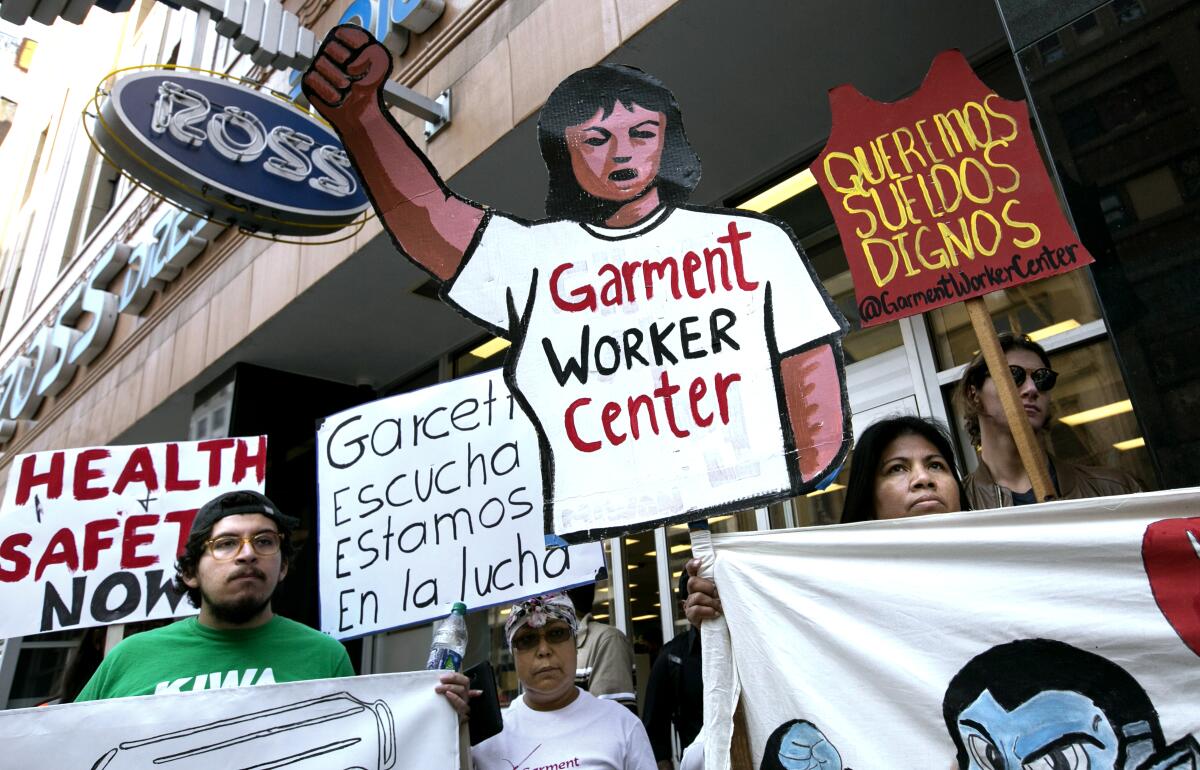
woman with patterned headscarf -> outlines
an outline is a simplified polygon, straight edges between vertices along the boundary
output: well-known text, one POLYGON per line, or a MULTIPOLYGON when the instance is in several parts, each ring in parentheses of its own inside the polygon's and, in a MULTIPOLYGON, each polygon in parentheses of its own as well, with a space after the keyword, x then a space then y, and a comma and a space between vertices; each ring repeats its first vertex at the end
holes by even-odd
POLYGON ((598 699, 575 686, 577 617, 570 599, 561 592, 531 598, 512 606, 505 625, 506 638, 513 655, 523 694, 504 712, 504 731, 472 748, 473 766, 479 770, 550 767, 616 770, 655 770, 656 766, 645 729, 635 715, 613 701, 598 699))

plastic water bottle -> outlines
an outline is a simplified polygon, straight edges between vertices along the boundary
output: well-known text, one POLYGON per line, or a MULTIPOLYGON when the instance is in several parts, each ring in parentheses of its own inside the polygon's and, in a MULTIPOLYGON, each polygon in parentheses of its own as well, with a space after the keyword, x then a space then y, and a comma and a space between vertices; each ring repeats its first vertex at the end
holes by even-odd
POLYGON ((460 671, 468 640, 465 618, 466 606, 459 601, 452 605, 451 613, 437 625, 434 631, 432 643, 426 669, 437 670, 460 671))

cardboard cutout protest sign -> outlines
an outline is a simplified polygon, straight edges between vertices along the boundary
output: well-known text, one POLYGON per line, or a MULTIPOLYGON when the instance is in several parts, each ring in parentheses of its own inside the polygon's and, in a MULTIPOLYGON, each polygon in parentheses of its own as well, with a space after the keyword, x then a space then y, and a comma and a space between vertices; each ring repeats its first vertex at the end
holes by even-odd
POLYGON ((197 508, 217 495, 239 489, 262 491, 266 465, 266 436, 60 450, 22 455, 13 461, 0 519, 0 638, 52 631, 195 614, 196 610, 173 587, 175 557, 184 546, 197 508))
MULTIPOLYGON (((728 625, 727 635, 704 626, 706 729, 717 733, 731 716, 739 678, 755 766, 867 770, 1058 770, 1158 770, 1200 767, 1200 613, 1200 491, 1195 489, 809 529, 713 537, 716 576, 728 625), (788 764, 800 751, 809 752, 810 763, 788 764)), ((710 744, 706 750, 707 769, 726 768, 728 752, 710 744)))
POLYGON ((685 205, 700 176, 700 163, 686 140, 679 108, 670 92, 654 77, 631 67, 607 64, 576 72, 554 89, 541 113, 537 131, 549 175, 546 220, 528 223, 457 197, 383 107, 380 94, 392 66, 389 52, 360 28, 343 26, 331 32, 303 83, 308 98, 336 128, 383 222, 401 252, 440 281, 443 298, 478 324, 514 342, 504 377, 541 437, 547 528, 573 542, 751 506, 810 489, 842 461, 849 436, 840 340, 846 326, 787 227, 763 216, 685 205))
POLYGON ((918 93, 895 103, 877 103, 848 84, 829 91, 833 125, 828 143, 811 167, 837 224, 854 282, 862 326, 872 326, 1081 267, 1094 261, 1064 217, 1034 140, 1026 103, 1004 100, 980 81, 960 51, 950 50, 937 55, 918 93))
POLYGON ((600 543, 547 547, 540 513, 542 496, 537 435, 498 372, 488 372, 363 405, 326 418, 318 430, 319 546, 322 629, 340 640, 425 621, 448 614, 451 602, 462 601, 472 610, 593 581, 605 561, 600 543))
POLYGON ((222 768, 285 768, 292 770, 423 768, 434 770, 458 769, 458 718, 443 696, 434 693, 438 672, 414 672, 119 699, 0 712, 0 741, 4 746, 4 766, 16 768, 54 767, 75 770, 140 770, 163 767, 191 770, 222 768))

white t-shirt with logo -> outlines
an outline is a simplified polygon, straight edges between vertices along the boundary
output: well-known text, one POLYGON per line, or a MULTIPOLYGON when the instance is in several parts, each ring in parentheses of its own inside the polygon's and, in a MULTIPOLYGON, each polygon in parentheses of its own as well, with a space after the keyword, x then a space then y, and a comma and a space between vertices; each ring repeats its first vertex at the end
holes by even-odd
POLYGON ((446 293, 452 303, 515 343, 515 390, 544 437, 552 472, 546 494, 552 502, 556 532, 615 531, 643 521, 682 518, 685 513, 751 502, 794 490, 795 458, 789 455, 781 415, 786 415, 777 362, 779 357, 841 330, 840 317, 831 309, 788 233, 774 222, 737 212, 664 208, 632 228, 610 229, 561 220, 528 224, 492 213, 446 293))
POLYGON ((577 698, 564 708, 552 711, 537 711, 529 708, 520 697, 505 711, 503 731, 471 748, 474 770, 568 770, 656 770, 656 764, 644 726, 628 709, 612 701, 597 698, 579 689, 577 698))

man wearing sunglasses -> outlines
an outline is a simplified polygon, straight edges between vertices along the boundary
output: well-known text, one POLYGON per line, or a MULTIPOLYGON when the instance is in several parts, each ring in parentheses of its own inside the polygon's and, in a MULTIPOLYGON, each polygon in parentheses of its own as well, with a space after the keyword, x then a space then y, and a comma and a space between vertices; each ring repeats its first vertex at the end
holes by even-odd
POLYGON ((272 613, 271 597, 287 573, 293 550, 291 535, 298 521, 282 513, 266 496, 249 490, 222 494, 199 508, 183 551, 176 564, 176 588, 186 591, 190 603, 200 609, 199 615, 127 638, 109 653, 76 701, 95 700, 128 696, 191 691, 355 675, 346 651, 340 643, 306 626, 272 613))
POLYGON ((530 598, 511 607, 504 629, 524 694, 504 711, 504 731, 472 748, 474 770, 512 770, 516 768, 616 768, 620 770, 655 770, 656 766, 646 731, 635 715, 614 701, 598 698, 575 686, 577 617, 571 601, 565 594, 557 593, 530 598))
MULTIPOLYGON (((1001 405, 997 388, 980 353, 968 366, 954 396, 964 416, 965 427, 979 454, 978 468, 964 479, 964 485, 972 510, 1036 503, 1031 481, 1021 459, 1001 405)), ((998 336, 1026 416, 1035 435, 1043 444, 1051 415, 1050 393, 1058 379, 1045 350, 1027 337, 1004 333, 998 336)), ((1131 475, 1119 470, 1078 465, 1048 455, 1050 476, 1058 499, 1073 499, 1123 494, 1141 491, 1141 486, 1131 475)))

